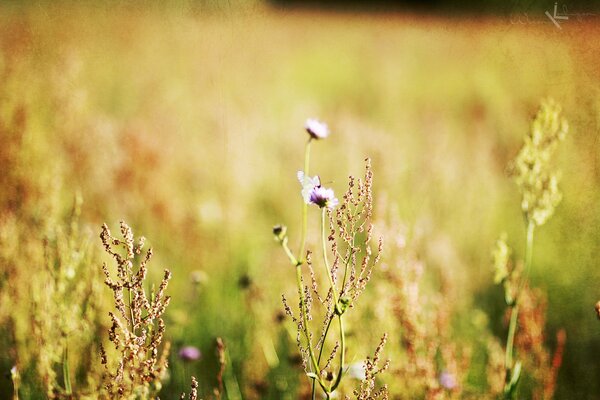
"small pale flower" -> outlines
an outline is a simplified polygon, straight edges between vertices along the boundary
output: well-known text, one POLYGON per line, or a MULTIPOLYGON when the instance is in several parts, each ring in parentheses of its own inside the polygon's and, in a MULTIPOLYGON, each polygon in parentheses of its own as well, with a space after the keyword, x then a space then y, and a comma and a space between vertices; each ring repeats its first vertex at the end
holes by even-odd
POLYGON ((454 375, 446 371, 445 371, 441 373, 439 377, 439 381, 440 385, 446 389, 451 390, 456 389, 457 385, 456 379, 454 375))
POLYGON ((208 280, 208 276, 205 271, 199 270, 195 270, 190 273, 190 278, 192 283, 196 285, 200 285, 206 283, 208 280))
POLYGON ((195 361, 201 358, 201 353, 199 349, 193 346, 186 346, 181 348, 178 354, 180 359, 187 362, 191 361, 195 361))
POLYGON ((305 128, 309 135, 314 139, 322 139, 326 138, 329 134, 329 130, 327 124, 324 123, 316 119, 307 119, 305 124, 305 128))
POLYGON ((297 171, 297 177, 299 181, 302 186, 302 190, 301 193, 305 203, 310 205, 310 196, 315 187, 321 187, 320 181, 320 177, 316 176, 312 178, 309 176, 305 176, 303 171, 297 171))
POLYGON ((356 362, 349 365, 346 372, 349 377, 362 381, 366 379, 366 373, 365 366, 364 362, 360 361, 361 362, 356 362))

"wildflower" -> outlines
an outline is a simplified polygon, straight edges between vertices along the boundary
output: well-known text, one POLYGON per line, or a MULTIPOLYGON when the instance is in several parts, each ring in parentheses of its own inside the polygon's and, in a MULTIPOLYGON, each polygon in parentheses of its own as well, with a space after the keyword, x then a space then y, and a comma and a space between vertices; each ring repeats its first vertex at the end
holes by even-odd
POLYGON ((180 358, 184 361, 195 361, 201 358, 201 353, 199 349, 193 346, 186 346, 181 348, 178 354, 180 358))
POLYGON ((334 193, 332 189, 327 189, 323 187, 319 186, 314 189, 311 193, 310 198, 310 203, 318 205, 320 208, 327 207, 330 209, 332 209, 338 205, 338 199, 334 197, 334 193))
POLYGON ((457 384, 456 379, 454 375, 446 371, 445 371, 441 373, 439 377, 439 381, 440 385, 446 389, 451 390, 456 388, 457 384))
POLYGON ((324 188, 321 184, 319 176, 312 177, 304 176, 304 172, 300 171, 297 174, 298 179, 303 187, 301 193, 305 203, 308 204, 315 204, 321 208, 325 207, 332 209, 337 206, 339 202, 337 198, 335 198, 333 190, 328 188, 324 188))
POLYGON ((329 130, 327 124, 324 123, 316 119, 307 119, 305 124, 305 128, 308 133, 312 138, 317 140, 326 138, 329 134, 329 130))

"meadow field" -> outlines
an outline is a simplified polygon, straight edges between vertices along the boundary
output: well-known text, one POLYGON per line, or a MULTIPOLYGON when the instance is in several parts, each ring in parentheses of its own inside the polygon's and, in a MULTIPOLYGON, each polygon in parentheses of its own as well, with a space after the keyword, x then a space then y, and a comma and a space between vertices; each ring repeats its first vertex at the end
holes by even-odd
MULTIPOLYGON (((296 172, 303 170, 308 117, 327 122, 331 134, 310 144, 310 177, 319 174, 322 186, 333 189, 342 206, 349 176, 363 177, 358 192, 373 224, 371 241, 358 247, 375 262, 378 236, 383 236, 383 251, 362 294, 345 312, 337 309, 343 299, 325 300, 325 318, 345 320, 343 379, 331 397, 376 398, 407 399, 492 399, 501 397, 505 384, 505 354, 510 315, 502 285, 495 284, 493 249, 504 232, 518 272, 528 257, 527 218, 522 209, 522 195, 514 177, 514 164, 542 104, 559 104, 569 129, 550 162, 563 197, 546 223, 536 228, 530 268, 523 271, 524 293, 515 338, 515 359, 523 362, 515 399, 600 399, 600 322, 593 306, 600 300, 600 25, 595 16, 565 21, 560 30, 548 21, 472 15, 468 17, 399 13, 342 12, 279 8, 252 1, 237 7, 193 7, 181 5, 59 2, 18 4, 8 2, 0 6, 0 399, 152 398, 175 399, 197 378, 199 399, 311 399, 311 381, 336 381, 339 352, 321 378, 310 377, 311 361, 296 343, 307 343, 282 305, 282 293, 297 318, 299 303, 296 270, 311 287, 309 269, 293 266, 280 245, 283 238, 301 262, 302 213, 307 210, 306 250, 310 250, 322 297, 329 285, 322 269, 319 207, 304 205, 296 172), (130 259, 138 266, 140 250, 125 227, 120 237, 120 221, 126 221, 136 239, 143 235, 154 253, 138 286, 156 306, 133 316, 132 287, 125 291, 125 317, 138 318, 157 343, 143 343, 152 359, 144 391, 112 392, 106 384, 118 382, 118 362, 123 346, 115 348, 115 325, 108 313, 119 309, 102 269, 103 262, 113 281, 130 259), (388 369, 370 380, 361 375, 361 360, 373 356, 385 332, 388 340, 379 353, 380 367, 389 359, 388 369), (172 298, 166 310, 161 310, 160 286, 167 267, 171 274, 165 293, 172 298), (105 251, 124 243, 127 256, 123 262, 105 251), (286 224, 287 232, 273 240, 273 225, 286 224)), ((321 318, 314 303, 312 327, 318 332, 321 318)), ((327 352, 336 347, 337 333, 325 339, 327 352)), ((357 230, 355 237, 365 242, 367 233, 357 230)), ((328 247, 331 262, 337 253, 328 247)))

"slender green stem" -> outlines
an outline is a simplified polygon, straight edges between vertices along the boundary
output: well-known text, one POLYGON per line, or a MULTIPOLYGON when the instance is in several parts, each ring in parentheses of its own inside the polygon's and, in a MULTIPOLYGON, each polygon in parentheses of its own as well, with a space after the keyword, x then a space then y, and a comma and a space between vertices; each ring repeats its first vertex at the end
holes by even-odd
MULTIPOLYGON (((344 273, 342 281, 341 292, 342 295, 344 292, 348 274, 348 269, 354 253, 354 250, 356 238, 356 232, 355 232, 352 238, 352 240, 348 257, 345 261, 344 268, 344 273)), ((359 207, 356 207, 354 212, 353 219, 354 219, 361 213, 364 208, 364 205, 359 211, 359 207)), ((353 227, 352 231, 353 229, 354 231, 354 225, 353 227)))
MULTIPOLYGON (((331 288, 334 304, 334 309, 338 318, 340 335, 340 365, 336 381, 330 389, 330 393, 334 391, 340 383, 343 372, 345 360, 345 337, 343 320, 342 315, 342 311, 338 312, 338 308, 340 307, 338 296, 333 280, 329 263, 328 260, 327 253, 326 218, 327 209, 323 208, 321 218, 321 233, 323 257, 327 275, 331 288)), ((325 344, 326 334, 324 337, 322 347, 325 344)))
POLYGON ((293 254, 289 248, 287 244, 287 238, 284 238, 284 239, 280 241, 282 247, 293 265, 298 266, 300 265, 299 261, 297 259, 293 254))
MULTIPOLYGON (((325 329, 323 336, 323 341, 319 350, 319 354, 317 358, 317 363, 320 365, 324 348, 325 346, 325 338, 327 337, 330 327, 335 315, 335 313, 333 313, 329 318, 328 322, 325 329)), ((315 383, 313 380, 312 387, 312 400, 315 400, 315 394, 316 396, 315 387, 315 383)))
MULTIPOLYGON (((308 221, 308 205, 303 200, 302 205, 302 228, 300 249, 298 259, 299 264, 303 264, 305 260, 305 249, 307 233, 308 221)), ((310 156, 310 147, 312 140, 310 137, 305 146, 304 163, 304 168, 303 172, 305 177, 308 177, 309 172, 310 156)))
POLYGON ((326 243, 327 245, 326 228, 326 207, 322 208, 321 221, 321 227, 322 245, 323 257, 326 270, 326 274, 328 278, 330 285, 333 297, 334 303, 337 308, 338 305, 338 297, 334 283, 331 275, 331 271, 328 260, 327 253, 327 248, 326 243))
POLYGON ((524 285, 524 283, 529 276, 532 264, 533 248, 533 243, 535 227, 535 223, 529 221, 527 229, 526 256, 525 261, 525 267, 526 271, 522 281, 524 285))
POLYGON ((331 392, 335 391, 339 385, 343 376, 345 360, 345 332, 342 315, 338 315, 339 326, 340 334, 340 364, 335 384, 331 388, 331 392))
POLYGON ((65 338, 65 345, 63 353, 63 358, 62 362, 63 366, 63 377, 65 388, 65 392, 68 396, 72 395, 72 390, 70 374, 69 365, 68 345, 67 338, 65 338))
POLYGON ((510 382, 511 378, 510 373, 513 367, 513 351, 514 339, 516 331, 519 308, 518 304, 515 303, 511 309, 511 315, 507 340, 506 351, 505 351, 506 385, 510 382))
POLYGON ((509 398, 512 396, 511 392, 507 390, 512 380, 512 375, 514 361, 513 358, 514 344, 514 340, 517 329, 519 308, 519 302, 521 293, 526 283, 532 266, 533 248, 535 225, 534 221, 529 221, 527 227, 526 249, 525 260, 525 272, 521 279, 519 286, 512 305, 511 316, 507 340, 505 355, 505 367, 506 371, 505 392, 505 398, 509 398))
POLYGON ((301 265, 297 265, 296 269, 297 283, 299 292, 300 300, 300 311, 303 323, 304 331, 305 336, 307 341, 307 345, 309 352, 310 359, 312 363, 313 369, 318 378, 318 381, 321 386, 324 387, 320 377, 320 372, 319 365, 315 357, 310 338, 310 335, 308 325, 308 318, 306 312, 306 308, 304 296, 304 292, 302 283, 301 272, 301 265))

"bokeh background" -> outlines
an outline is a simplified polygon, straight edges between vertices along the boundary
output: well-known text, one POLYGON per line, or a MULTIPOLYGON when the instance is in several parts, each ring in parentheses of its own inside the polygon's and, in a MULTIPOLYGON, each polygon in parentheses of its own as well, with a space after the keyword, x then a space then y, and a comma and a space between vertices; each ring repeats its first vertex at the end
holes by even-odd
MULTIPOLYGON (((69 212, 75 195, 82 196, 81 223, 100 255, 99 227, 104 221, 115 230, 123 218, 155 248, 153 279, 159 280, 163 265, 173 271, 167 332, 174 345, 171 379, 165 387, 168 399, 187 386, 189 374, 200 375, 205 392, 214 384, 214 338, 221 335, 228 345, 230 378, 247 398, 295 398, 295 390, 306 381, 292 361, 294 340, 285 339, 288 328, 278 323, 281 293, 294 293, 294 274, 270 233, 274 223, 286 223, 293 244, 299 239, 300 199, 295 173, 302 165, 305 118, 318 117, 330 124, 331 137, 313 147, 312 169, 341 193, 348 174, 361 175, 364 157, 372 157, 375 180, 376 215, 384 221, 393 212, 430 275, 449 273, 455 290, 456 326, 469 326, 463 320, 484 315, 492 332, 504 339, 502 290, 494 285, 490 251, 496 238, 505 230, 518 258, 523 256, 525 233, 518 191, 506 172, 542 99, 550 96, 562 105, 571 130, 556 159, 564 198, 551 221, 537 232, 531 283, 547 292, 548 303, 547 345, 553 349, 556 331, 565 327, 568 336, 556 399, 600 399, 600 326, 592 307, 600 298, 600 186, 600 10, 597 3, 568 1, 568 12, 579 13, 557 27, 543 14, 554 6, 548 2, 372 2, 230 1, 110 2, 3 2, 0 6, 0 209, 6 225, 6 215, 33 228, 50 208, 60 215, 69 212), (178 361, 176 350, 185 344, 199 347, 205 356, 195 363, 178 361)), ((26 330, 5 318, 0 341, 1 397, 7 397, 13 388, 5 376, 17 358, 14 342, 25 354, 29 347, 26 330)), ((368 331, 356 340, 373 349, 384 327, 364 319, 368 331)), ((26 255, 14 261, 23 277, 36 275, 36 267, 26 255)), ((24 279, 11 293, 26 304, 29 293, 24 279)), ((24 398, 36 398, 36 385, 25 386, 24 398)), ((30 240, 41 240, 43 230, 31 229, 30 240)), ((9 314, 16 301, 0 305, 9 314)), ((4 247, 12 237, 3 235, 4 247)))

